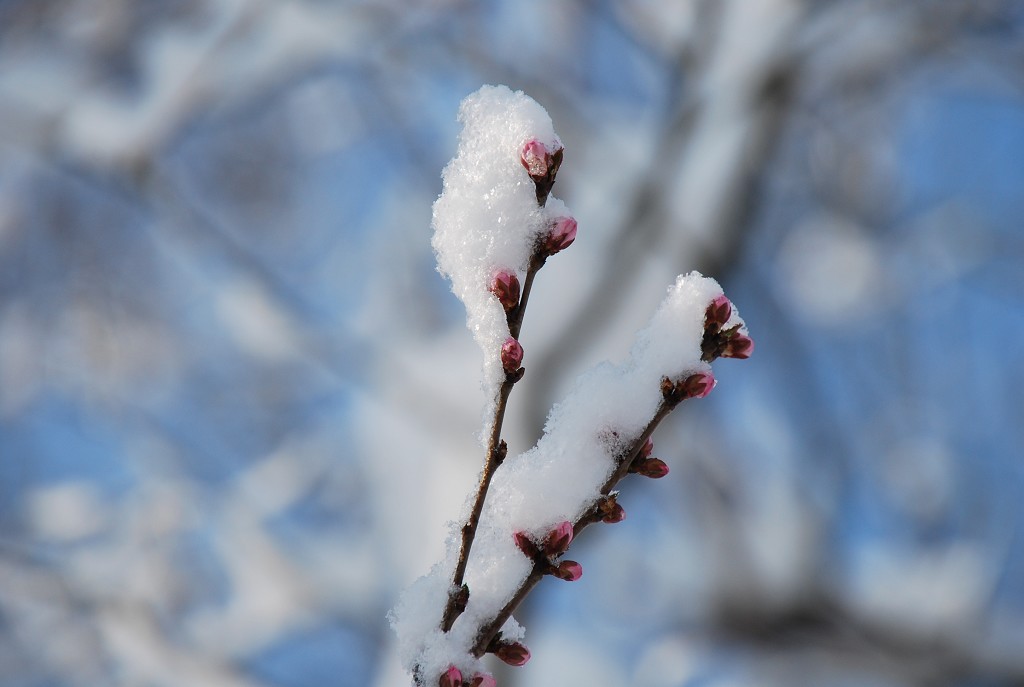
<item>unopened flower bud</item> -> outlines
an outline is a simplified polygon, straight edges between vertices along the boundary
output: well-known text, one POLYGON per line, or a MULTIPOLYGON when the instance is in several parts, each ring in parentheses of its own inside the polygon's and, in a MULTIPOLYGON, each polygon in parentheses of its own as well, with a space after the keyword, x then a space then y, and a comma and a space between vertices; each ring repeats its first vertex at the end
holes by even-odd
POLYGON ((439 687, 461 687, 462 683, 462 675, 458 668, 454 666, 450 666, 446 672, 442 674, 439 680, 439 687))
POLYGON ((657 479, 666 476, 669 471, 668 465, 663 461, 657 458, 649 458, 640 459, 634 462, 630 469, 631 472, 647 477, 657 479))
POLYGON ((524 144, 521 153, 521 162, 524 167, 532 178, 542 178, 548 173, 548 169, 550 158, 550 154, 544 144, 536 139, 531 139, 524 144))
POLYGON ((520 284, 517 276, 515 272, 507 269, 502 269, 495 273, 491 281, 490 290, 497 298, 507 312, 513 309, 518 305, 520 297, 520 284))
POLYGON ((618 523, 625 519, 626 515, 624 509, 617 502, 613 502, 606 509, 602 509, 604 513, 602 519, 603 522, 611 524, 618 523))
POLYGON ((543 549, 546 554, 550 556, 556 556, 565 552, 569 546, 573 538, 573 526, 571 522, 567 521, 563 521, 550 531, 544 541, 543 549))
POLYGON ((559 564, 552 572, 553 575, 563 580, 572 582, 581 578, 583 572, 582 567, 578 562, 570 560, 562 560, 559 564))
POLYGON ((516 546, 529 558, 535 558, 539 552, 537 545, 533 542, 525 532, 519 531, 515 531, 513 536, 516 546))
POLYGON ((523 666, 530 658, 530 652, 525 646, 517 642, 500 645, 494 652, 497 657, 508 665, 517 666, 523 666))
POLYGON ((699 372, 687 377, 682 386, 684 394, 686 398, 703 398, 707 396, 714 387, 716 382, 713 374, 710 372, 699 372))
POLYGON ((575 219, 571 217, 559 217, 554 221, 548 234, 543 241, 543 247, 548 255, 553 255, 568 247, 573 243, 577 233, 577 223, 575 219))
POLYGON ((492 675, 484 673, 476 673, 471 680, 470 687, 496 687, 497 684, 495 679, 492 675))
POLYGON ((716 331, 726 324, 732 313, 732 305, 728 298, 724 294, 716 297, 707 307, 705 317, 705 327, 714 329, 716 331))
POLYGON ((749 336, 737 333, 728 341, 721 355, 722 357, 742 359, 749 358, 754 348, 754 342, 749 336))
POLYGON ((522 347, 514 337, 508 337, 502 346, 500 356, 504 371, 510 374, 515 372, 520 368, 524 353, 522 347))
POLYGON ((654 445, 652 439, 648 438, 643 445, 640 450, 639 455, 640 458, 646 458, 650 456, 653 450, 654 445))

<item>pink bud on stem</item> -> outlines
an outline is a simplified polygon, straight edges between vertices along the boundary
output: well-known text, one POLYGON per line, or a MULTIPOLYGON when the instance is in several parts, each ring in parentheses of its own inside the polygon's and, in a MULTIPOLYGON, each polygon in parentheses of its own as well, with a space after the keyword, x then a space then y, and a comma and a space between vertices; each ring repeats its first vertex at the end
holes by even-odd
POLYGON ((574 242, 577 232, 577 223, 575 219, 571 217, 559 217, 552 224, 548 234, 542 241, 542 246, 547 255, 553 255, 568 247, 574 242))
POLYGON ((449 667, 447 671, 440 676, 439 683, 439 687, 461 687, 462 683, 462 674, 454 665, 449 667))
POLYGON ((492 279, 489 289, 498 299, 504 308, 506 312, 510 311, 518 305, 520 298, 520 283, 515 272, 505 269, 496 272, 492 279))
POLYGON ((563 521, 550 531, 544 541, 543 548, 544 552, 549 556, 557 556, 565 552, 569 546, 573 538, 573 526, 571 522, 567 521, 563 521))
POLYGON ((524 531, 517 531, 512 534, 516 545, 527 557, 532 559, 537 557, 539 553, 539 550, 537 546, 524 531))
POLYGON ((682 386, 684 394, 686 398, 703 398, 707 396, 715 386, 716 382, 713 374, 710 372, 698 372, 687 377, 682 386))
POLYGON ((707 306, 705 317, 705 328, 717 331, 727 323, 732 313, 732 305, 728 298, 724 295, 719 295, 707 306))
POLYGON ((517 371, 521 364, 524 355, 523 348, 515 338, 510 337, 502 344, 500 356, 503 367, 505 372, 511 374, 517 371))
POLYGON ((602 521, 609 524, 618 523, 625 519, 626 515, 624 509, 616 502, 607 503, 601 509, 603 514, 602 521))
POLYGON ((727 342, 721 354, 721 357, 741 359, 749 358, 754 348, 754 342, 749 336, 737 333, 727 342))
POLYGON ((654 445, 652 439, 648 438, 643 445, 640 450, 639 455, 640 458, 646 458, 650 456, 653 450, 654 445))
POLYGON ((551 161, 551 154, 543 143, 536 139, 531 139, 524 144, 520 157, 521 162, 531 178, 542 178, 547 175, 550 161, 551 161))
POLYGON ((669 472, 669 467, 665 462, 657 458, 649 457, 636 460, 630 468, 630 472, 632 472, 650 478, 657 479, 666 476, 669 472))
POLYGON ((517 642, 512 643, 502 644, 493 652, 497 657, 508 665, 515 666, 523 666, 530 658, 530 652, 525 646, 517 642))
POLYGON ((552 570, 551 574, 563 580, 572 582, 578 580, 582 575, 583 571, 582 567, 578 562, 570 560, 562 560, 557 567, 552 570))

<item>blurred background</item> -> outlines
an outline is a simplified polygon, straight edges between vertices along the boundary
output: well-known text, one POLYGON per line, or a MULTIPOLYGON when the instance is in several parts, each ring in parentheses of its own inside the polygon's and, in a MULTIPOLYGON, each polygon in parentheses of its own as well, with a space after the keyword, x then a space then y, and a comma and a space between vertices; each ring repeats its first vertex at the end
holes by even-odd
POLYGON ((555 192, 577 215, 580 236, 539 275, 522 335, 527 375, 512 397, 506 435, 513 455, 534 445, 548 410, 582 370, 603 359, 620 360, 676 274, 696 269, 718 279, 743 315, 758 346, 751 360, 717 362, 718 389, 705 401, 685 405, 657 430, 655 452, 673 468, 666 480, 623 483, 624 523, 588 530, 572 550, 586 572, 575 585, 544 582, 518 614, 534 657, 525 668, 497 672, 503 687, 534 685, 1024 685, 1024 232, 1024 5, 1012 0, 545 0, 336 2, 313 0, 0 0, 0 683, 3 687, 122 686, 298 687, 406 685, 385 615, 401 590, 441 556, 447 521, 456 517, 481 465, 479 359, 460 305, 434 270, 429 223, 442 167, 455 152, 458 102, 486 82, 522 89, 548 109, 567 150, 555 192))

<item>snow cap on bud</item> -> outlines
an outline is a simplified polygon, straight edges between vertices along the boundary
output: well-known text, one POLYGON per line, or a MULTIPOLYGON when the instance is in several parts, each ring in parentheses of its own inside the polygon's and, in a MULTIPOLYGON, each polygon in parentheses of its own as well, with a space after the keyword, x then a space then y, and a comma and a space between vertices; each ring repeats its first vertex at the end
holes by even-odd
POLYGON ((520 158, 522 164, 532 178, 543 177, 547 174, 548 170, 550 154, 545 145, 540 141, 536 139, 530 139, 523 146, 520 158))
POLYGON ((737 333, 728 341, 721 355, 723 357, 730 358, 745 359, 750 357, 754 347, 754 342, 749 336, 737 333))
POLYGON ((648 457, 635 461, 631 467, 630 471, 643 476, 656 479, 666 476, 669 471, 668 465, 663 461, 657 458, 652 458, 648 457))
POLYGON ((716 297, 707 307, 705 317, 705 327, 717 330, 724 326, 731 316, 732 312, 732 305, 728 298, 724 294, 716 297))
POLYGON ((494 274, 489 288, 490 292, 494 294, 507 312, 513 309, 518 305, 520 297, 520 284, 517 276, 515 272, 507 269, 501 269, 494 274))
POLYGON ((453 665, 448 668, 448 670, 442 674, 439 680, 439 687, 461 687, 462 683, 462 675, 458 668, 453 665))
POLYGON ((640 458, 646 458, 650 456, 653 451, 653 442, 651 438, 648 438, 643 445, 640 450, 639 455, 640 458))
POLYGON ((552 223, 550 231, 543 241, 543 247, 548 255, 553 255, 568 247, 573 243, 577 233, 577 223, 575 219, 571 217, 559 217, 552 223))
POLYGON ((494 652, 498 658, 507 664, 513 666, 523 666, 530 658, 530 652, 525 646, 517 642, 513 643, 501 644, 494 652))
POLYGON ((573 526, 571 522, 567 521, 563 521, 550 531, 544 541, 543 549, 546 554, 550 556, 556 556, 565 552, 569 546, 573 538, 573 526))
POLYGON ((496 687, 497 683, 495 679, 492 675, 485 673, 475 673, 470 683, 470 687, 496 687))
POLYGON ((524 353, 522 347, 516 339, 512 337, 508 337, 501 347, 501 359, 504 371, 510 374, 515 372, 520 368, 524 353))
POLYGON ((562 560, 559 564, 552 572, 553 575, 563 580, 572 582, 581 578, 583 572, 582 567, 578 562, 570 560, 562 560))
POLYGON ((700 372, 690 375, 683 383, 683 390, 687 398, 703 398, 707 396, 715 386, 716 382, 712 372, 700 372))

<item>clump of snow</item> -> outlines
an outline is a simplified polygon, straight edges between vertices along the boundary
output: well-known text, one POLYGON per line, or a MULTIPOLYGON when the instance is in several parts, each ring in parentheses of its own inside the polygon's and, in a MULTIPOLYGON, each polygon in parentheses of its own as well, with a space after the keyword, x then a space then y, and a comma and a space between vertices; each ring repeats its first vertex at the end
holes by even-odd
MULTIPOLYGON (((485 86, 462 101, 458 118, 463 126, 456 155, 443 171, 443 189, 433 208, 433 244, 440 272, 451 280, 453 292, 465 303, 468 325, 482 351, 486 397, 492 405, 505 374, 500 357, 501 346, 510 335, 503 306, 490 290, 495 273, 502 269, 524 274, 539 235, 553 218, 569 214, 563 203, 551 199, 546 207, 538 206, 535 186, 519 158, 525 143, 535 139, 551 149, 561 147, 546 110, 522 92, 514 92, 504 86, 485 86)), ((493 414, 493 405, 485 409, 485 418, 493 414)))
MULTIPOLYGON (((509 457, 495 473, 483 511, 465 578, 470 590, 469 604, 447 635, 437 630, 458 552, 458 525, 453 525, 445 560, 407 591, 391 619, 402 646, 402 656, 408 670, 419 665, 425 676, 439 675, 452 663, 466 674, 480 669, 470 655, 478 630, 496 616, 530 574, 532 563, 517 547, 512 534, 520 530, 539 540, 561 521, 575 521, 595 504, 622 451, 641 435, 662 402, 661 379, 666 376, 674 380, 711 369, 700 358, 706 308, 723 291, 715 281, 695 272, 679 277, 645 329, 639 332, 627 360, 620 365, 601 364, 578 379, 570 395, 552 409, 542 438, 534 448, 516 457, 509 457)), ((511 619, 504 629, 506 639, 522 639, 523 630, 511 619)), ((735 307, 726 326, 744 325, 735 307)))

